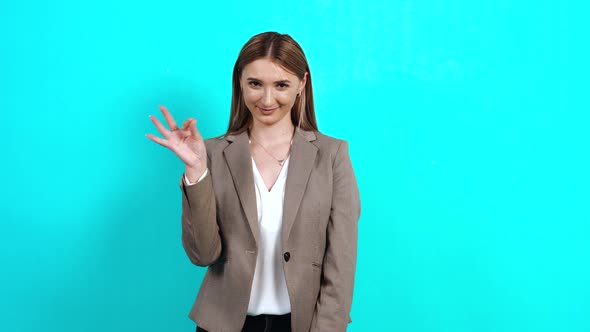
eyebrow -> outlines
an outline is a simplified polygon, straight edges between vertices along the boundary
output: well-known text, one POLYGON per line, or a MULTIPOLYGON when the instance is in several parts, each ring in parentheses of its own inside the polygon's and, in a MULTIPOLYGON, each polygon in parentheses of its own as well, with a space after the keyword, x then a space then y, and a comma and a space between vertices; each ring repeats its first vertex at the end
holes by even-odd
MULTIPOLYGON (((291 81, 289 80, 279 80, 281 81, 277 81, 273 82, 276 84, 283 83, 291 83, 291 81)), ((249 81, 257 81, 261 82, 262 81, 256 78, 255 78, 250 77, 246 79, 249 81)))

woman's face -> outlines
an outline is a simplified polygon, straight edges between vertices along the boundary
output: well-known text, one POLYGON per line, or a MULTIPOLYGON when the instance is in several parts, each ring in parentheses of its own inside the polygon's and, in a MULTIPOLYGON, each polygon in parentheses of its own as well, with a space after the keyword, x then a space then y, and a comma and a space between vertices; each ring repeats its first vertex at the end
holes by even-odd
POLYGON ((255 122, 259 122, 266 125, 272 125, 284 121, 290 122, 290 113, 298 94, 303 90, 306 81, 307 73, 301 81, 296 75, 287 71, 267 58, 264 58, 253 61, 245 66, 240 79, 240 83, 245 103, 252 115, 255 122))

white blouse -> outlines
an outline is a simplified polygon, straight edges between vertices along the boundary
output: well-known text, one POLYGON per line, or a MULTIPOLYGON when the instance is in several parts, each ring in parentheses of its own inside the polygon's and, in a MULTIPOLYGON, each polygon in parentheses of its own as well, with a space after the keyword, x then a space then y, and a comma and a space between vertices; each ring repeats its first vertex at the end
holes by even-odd
POLYGON ((283 259, 281 234, 283 214, 283 204, 289 159, 287 158, 272 188, 269 192, 253 159, 252 164, 255 182, 258 219, 260 227, 260 240, 256 264, 248 309, 248 315, 270 314, 279 315, 291 312, 289 299, 283 267, 283 259))

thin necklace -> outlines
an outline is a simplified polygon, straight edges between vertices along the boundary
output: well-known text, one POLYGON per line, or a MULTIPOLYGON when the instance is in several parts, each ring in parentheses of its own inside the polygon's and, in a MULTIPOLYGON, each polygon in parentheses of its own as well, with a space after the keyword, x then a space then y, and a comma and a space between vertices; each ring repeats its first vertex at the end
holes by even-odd
MULTIPOLYGON (((279 159, 277 158, 272 154, 260 143, 252 136, 254 135, 250 135, 250 138, 257 144, 261 147, 262 147, 265 152, 274 159, 278 162, 281 167, 283 166, 287 158, 289 157, 290 153, 290 148, 292 147, 289 147, 289 151, 287 155, 284 159, 279 159)), ((291 144, 292 146, 293 139, 291 139, 291 144)))

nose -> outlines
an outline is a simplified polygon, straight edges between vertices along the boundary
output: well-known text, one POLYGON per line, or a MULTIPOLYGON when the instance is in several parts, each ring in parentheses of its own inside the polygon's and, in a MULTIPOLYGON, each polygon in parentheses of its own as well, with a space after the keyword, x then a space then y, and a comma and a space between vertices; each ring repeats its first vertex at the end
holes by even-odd
POLYGON ((264 93, 262 97, 262 103, 263 107, 269 107, 273 106, 273 102, 274 98, 272 89, 270 88, 266 88, 265 90, 264 88, 264 93))

